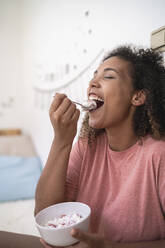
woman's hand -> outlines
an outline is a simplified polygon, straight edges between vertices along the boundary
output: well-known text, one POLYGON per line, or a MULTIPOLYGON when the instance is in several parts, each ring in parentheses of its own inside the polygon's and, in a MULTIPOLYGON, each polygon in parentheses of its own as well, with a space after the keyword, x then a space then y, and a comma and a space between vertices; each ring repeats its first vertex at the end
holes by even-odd
MULTIPOLYGON (((69 246, 66 248, 111 248, 116 247, 113 242, 105 240, 105 239, 96 234, 92 234, 78 230, 79 229, 72 229, 71 231, 71 235, 75 238, 79 240, 80 242, 75 244, 75 245, 69 246)), ((41 239, 41 242, 45 248, 54 248, 52 247, 54 246, 47 245, 45 241, 41 239)), ((60 248, 62 247, 53 247, 55 248, 60 248)))
POLYGON ((53 246, 48 245, 41 237, 40 241, 42 244, 44 248, 64 248, 62 247, 58 247, 56 246, 57 247, 53 246))
POLYGON ((69 100, 65 94, 62 94, 56 93, 53 101, 51 105, 49 113, 50 115, 50 119, 55 132, 56 138, 56 140, 67 142, 65 143, 68 144, 72 143, 77 131, 77 124, 80 113, 80 112, 77 108, 76 110, 76 106, 70 99, 69 100))
POLYGON ((80 242, 74 246, 70 246, 72 247, 79 248, 113 248, 112 244, 115 244, 111 242, 106 240, 102 237, 97 234, 93 234, 82 231, 78 229, 72 229, 71 231, 71 235, 75 238, 79 240, 80 242))

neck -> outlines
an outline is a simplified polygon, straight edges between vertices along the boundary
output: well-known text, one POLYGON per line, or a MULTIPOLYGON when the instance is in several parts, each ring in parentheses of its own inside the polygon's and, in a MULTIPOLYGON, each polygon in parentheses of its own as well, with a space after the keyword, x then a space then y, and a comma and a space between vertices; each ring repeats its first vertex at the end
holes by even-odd
POLYGON ((106 129, 106 133, 107 135, 110 148, 115 151, 122 151, 127 149, 133 145, 137 142, 138 138, 135 134, 134 131, 129 128, 125 129, 120 128, 119 131, 117 128, 111 129, 106 129))

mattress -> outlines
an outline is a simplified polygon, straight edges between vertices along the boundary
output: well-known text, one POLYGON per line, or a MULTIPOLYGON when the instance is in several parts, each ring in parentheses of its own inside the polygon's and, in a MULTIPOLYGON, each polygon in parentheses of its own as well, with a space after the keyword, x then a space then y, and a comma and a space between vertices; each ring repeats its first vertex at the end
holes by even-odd
MULTIPOLYGON (((25 234, 40 236, 37 229, 35 225, 34 210, 35 203, 34 196, 27 198, 27 197, 16 199, 11 198, 7 200, 1 199, 0 204, 0 231, 6 231, 25 234)), ((29 135, 10 135, 11 132, 9 132, 9 135, 7 134, 0 135, 0 156, 7 156, 11 159, 12 156, 26 158, 30 158, 38 155, 37 154, 35 148, 31 139, 29 135)), ((2 186, 1 184, 0 191, 12 190, 9 186, 12 180, 18 182, 18 170, 14 173, 9 170, 9 168, 12 169, 11 164, 10 167, 6 165, 6 167, 8 178, 2 186), (5 186, 5 190, 4 189, 5 186)), ((25 175, 21 171, 20 179, 24 178, 25 175)), ((25 174, 32 175, 35 173, 30 173, 29 171, 25 174)), ((26 177, 24 181, 29 183, 26 177)), ((20 186, 20 190, 26 190, 20 186)), ((17 194, 13 190, 12 195, 17 194)), ((26 169, 27 171, 28 167, 27 165, 26 169)), ((3 178, 3 175, 0 176, 3 178)))
POLYGON ((34 210, 34 206, 35 202, 34 199, 30 199, 26 200, 21 200, 8 202, 0 203, 0 230, 4 231, 8 231, 18 233, 33 235, 40 236, 38 231, 35 225, 34 210))

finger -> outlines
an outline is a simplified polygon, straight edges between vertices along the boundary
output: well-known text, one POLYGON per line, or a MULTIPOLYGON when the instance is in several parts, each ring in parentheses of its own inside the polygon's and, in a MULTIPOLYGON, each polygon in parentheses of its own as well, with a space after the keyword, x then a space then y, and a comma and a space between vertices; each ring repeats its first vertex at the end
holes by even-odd
POLYGON ((66 120, 71 120, 69 121, 75 120, 75 115, 76 117, 79 111, 77 111, 76 106, 76 105, 72 103, 69 107, 67 111, 65 112, 64 117, 66 120))
POLYGON ((77 108, 72 117, 72 120, 77 122, 79 118, 80 114, 80 110, 78 109, 77 108))
POLYGON ((66 97, 67 98, 64 98, 62 102, 59 106, 56 111, 56 116, 61 116, 65 114, 71 106, 72 104, 71 100, 66 97))
POLYGON ((78 229, 72 229, 71 231, 71 235, 75 238, 79 240, 81 244, 87 245, 87 247, 92 247, 96 248, 105 247, 107 243, 105 239, 97 234, 96 233, 94 234, 85 232, 78 229))
POLYGON ((71 235, 75 238, 81 241, 88 242, 90 242, 91 239, 90 234, 87 233, 79 230, 80 229, 72 229, 71 231, 71 235))
POLYGON ((56 111, 62 102, 67 96, 64 94, 62 94, 56 93, 54 97, 54 99, 50 107, 49 113, 51 114, 51 113, 56 111))

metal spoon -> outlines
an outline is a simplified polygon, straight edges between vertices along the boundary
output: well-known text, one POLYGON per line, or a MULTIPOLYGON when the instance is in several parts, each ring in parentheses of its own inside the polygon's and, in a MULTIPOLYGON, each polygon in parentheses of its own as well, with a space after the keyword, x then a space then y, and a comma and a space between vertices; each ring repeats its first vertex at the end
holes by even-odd
POLYGON ((76 101, 72 101, 72 102, 81 106, 84 111, 86 111, 93 110, 97 108, 97 105, 95 101, 94 100, 90 100, 88 101, 84 101, 83 104, 76 101))

